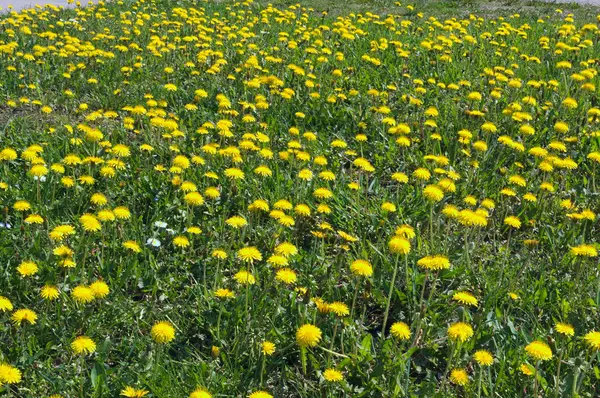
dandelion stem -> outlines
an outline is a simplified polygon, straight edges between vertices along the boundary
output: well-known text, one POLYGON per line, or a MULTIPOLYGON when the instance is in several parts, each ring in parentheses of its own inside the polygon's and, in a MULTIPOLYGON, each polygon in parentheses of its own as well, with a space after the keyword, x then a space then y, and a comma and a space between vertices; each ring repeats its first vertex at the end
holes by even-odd
POLYGON ((247 280, 246 283, 246 287, 245 308, 246 328, 246 334, 248 334, 249 333, 250 325, 249 300, 250 292, 250 282, 249 284, 247 280))
POLYGON ((265 370, 266 364, 266 357, 263 353, 262 358, 262 360, 260 376, 260 384, 261 388, 263 387, 263 383, 265 370))
POLYGON ((447 362, 446 369, 444 373, 444 378, 446 378, 450 370, 452 359, 456 350, 457 345, 461 344, 459 343, 455 343, 457 344, 451 344, 451 347, 447 362))
POLYGON ((351 311, 350 315, 351 319, 353 319, 355 306, 358 294, 359 286, 359 282, 358 278, 356 278, 355 289, 354 293, 351 307, 351 311))
POLYGON ((328 353, 328 356, 327 361, 329 367, 331 356, 331 352, 333 352, 334 341, 335 341, 337 331, 338 323, 336 318, 334 325, 334 327, 329 350, 332 351, 328 353))
POLYGON ((492 397, 496 396, 494 394, 494 389, 495 385, 492 379, 491 373, 491 369, 492 368, 488 367, 488 379, 490 387, 490 396, 492 397))
POLYGON ((215 276, 213 284, 213 290, 216 290, 218 283, 220 275, 220 272, 221 262, 219 259, 217 262, 217 266, 215 274, 215 276))
POLYGON ((480 398, 481 396, 481 388, 482 382, 483 370, 480 365, 478 378, 477 391, 477 397, 480 398))
POLYGON ((217 322, 217 340, 220 340, 220 328, 221 320, 223 309, 223 305, 221 302, 220 307, 217 322))
POLYGON ((382 328, 382 338, 385 338, 386 326, 388 318, 391 301, 394 290, 396 277, 397 275, 399 259, 400 255, 397 255, 394 267, 394 270, 390 284, 390 288, 389 290, 387 302, 382 328))
POLYGON ((466 260, 466 267, 468 271, 470 267, 470 265, 469 246, 468 245, 468 230, 465 230, 464 239, 464 252, 466 260))
POLYGON ((340 353, 335 352, 331 350, 325 348, 321 346, 318 346, 319 348, 328 353, 332 355, 333 355, 344 358, 349 358, 347 355, 340 353))
MULTIPOLYGON (((561 365, 564 352, 564 350, 560 350, 560 347, 557 348, 561 351, 558 359, 557 370, 555 381, 555 397, 559 397, 560 387, 560 377, 561 365)), ((557 345, 558 347, 558 342, 557 345)))
POLYGON ((432 249, 433 245, 433 205, 431 205, 430 208, 430 217, 429 221, 430 233, 430 240, 429 244, 430 250, 432 249))
POLYGON ((300 354, 301 358, 301 362, 303 373, 305 376, 306 374, 306 349, 305 347, 301 347, 301 352, 300 354))
POLYGON ((539 360, 537 360, 535 366, 534 385, 534 398, 538 398, 538 376, 539 360))

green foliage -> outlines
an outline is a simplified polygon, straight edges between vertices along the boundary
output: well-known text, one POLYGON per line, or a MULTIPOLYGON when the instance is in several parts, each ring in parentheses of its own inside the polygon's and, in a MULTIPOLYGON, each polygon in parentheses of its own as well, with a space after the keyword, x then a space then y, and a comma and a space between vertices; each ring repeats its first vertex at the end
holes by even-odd
POLYGON ((176 1, 109 2, 85 8, 59 10, 53 7, 0 16, 0 294, 13 305, 0 300, 0 396, 117 397, 128 385, 153 397, 184 397, 201 387, 215 396, 252 396, 262 389, 275 397, 520 396, 598 396, 598 337, 590 332, 599 328, 600 285, 597 250, 599 197, 596 175, 600 160, 600 111, 598 107, 598 26, 589 11, 572 17, 551 5, 533 10, 521 2, 523 14, 489 17, 483 2, 430 2, 413 6, 378 1, 324 2, 303 6, 289 3, 199 2, 176 1), (543 341, 552 352, 552 359, 537 358, 529 343, 543 341), (490 367, 478 363, 472 356, 483 349, 495 357, 490 367), (73 342, 82 335, 96 343, 85 355, 73 342), (296 336, 300 326, 317 325, 321 335, 296 336), (24 308, 38 315, 34 323, 22 318, 24 308), (246 247, 259 251, 253 261, 240 251, 246 247), (58 297, 50 301, 46 285, 58 288, 58 297), (105 296, 92 283, 104 282, 110 290, 105 296), (185 195, 198 191, 202 204, 185 195), (264 348, 265 341, 276 345, 273 353, 264 348), (57 234, 67 224, 74 233, 57 234), (571 325, 574 336, 561 329, 571 325))

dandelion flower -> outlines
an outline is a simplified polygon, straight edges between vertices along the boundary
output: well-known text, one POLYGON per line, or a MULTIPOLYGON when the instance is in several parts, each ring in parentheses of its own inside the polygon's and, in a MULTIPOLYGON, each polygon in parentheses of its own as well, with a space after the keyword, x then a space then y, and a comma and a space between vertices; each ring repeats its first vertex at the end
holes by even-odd
POLYGON ((453 300, 465 305, 468 305, 476 307, 478 304, 478 300, 471 293, 462 291, 454 294, 452 298, 453 300))
POLYGON ((344 378, 342 372, 332 368, 328 368, 323 372, 323 376, 325 380, 329 382, 336 383, 342 381, 344 378))
POLYGON ((586 342, 590 347, 591 348, 595 350, 600 350, 600 332, 594 331, 592 331, 587 333, 584 337, 584 339, 586 342))
POLYGON ((298 329, 296 333, 296 340, 297 344, 301 347, 313 347, 317 345, 321 340, 322 336, 322 332, 318 327, 311 324, 305 324, 298 329))
POLYGON ((317 188, 313 193, 314 196, 319 199, 329 199, 333 197, 333 193, 329 190, 326 188, 317 188))
POLYGON ((31 207, 30 203, 26 201, 21 200, 16 202, 13 205, 13 209, 20 212, 23 212, 31 209, 31 207))
POLYGON ((488 366, 492 365, 494 360, 493 356, 489 351, 485 350, 477 350, 473 356, 474 360, 481 366, 488 366))
POLYGON ((581 245, 573 247, 572 246, 570 251, 572 255, 576 256, 589 257, 596 257, 598 256, 598 252, 596 248, 594 246, 586 244, 581 244, 581 245))
POLYGON ((473 329, 470 325, 463 322, 458 322, 451 325, 448 329, 448 335, 451 340, 456 341, 465 342, 473 336, 473 329))
POLYGON ((406 239, 411 239, 415 238, 416 234, 414 229, 412 226, 404 224, 395 229, 395 235, 402 237, 406 239))
POLYGON ((185 248, 190 246, 190 242, 189 239, 184 236, 182 236, 180 235, 173 238, 173 243, 176 247, 185 248))
POLYGON ((26 277, 31 276, 37 273, 38 271, 38 265, 31 261, 23 261, 17 268, 17 270, 22 277, 26 277))
POLYGON ((8 384, 16 384, 21 382, 22 376, 21 371, 15 367, 4 363, 0 363, 0 386, 5 383, 8 384))
POLYGON ((261 261, 263 257, 259 250, 255 247, 251 246, 247 247, 245 247, 237 251, 237 257, 241 260, 248 263, 252 264, 256 261, 261 261))
POLYGON ((525 349, 528 355, 530 355, 533 359, 538 360, 544 361, 552 359, 553 354, 551 348, 545 343, 541 341, 537 340, 538 341, 534 341, 526 346, 525 349))
POLYGON ((212 257, 219 259, 226 259, 228 256, 226 252, 224 250, 220 249, 215 249, 211 254, 212 257))
POLYGON ((237 168, 229 168, 225 170, 225 176, 234 180, 243 180, 245 176, 244 172, 241 170, 237 168))
POLYGON ((352 273, 358 276, 369 277, 373 274, 373 269, 371 265, 368 261, 359 259, 352 262, 350 268, 352 272, 352 273))
POLYGON ((122 246, 125 248, 130 250, 135 253, 140 253, 141 251, 141 249, 138 243, 130 240, 128 241, 123 242, 122 246))
POLYGON ((189 395, 189 398, 212 398, 212 396, 208 391, 201 387, 200 387, 195 390, 189 395))
POLYGON ((531 376, 534 374, 534 370, 530 365, 526 364, 521 364, 519 370, 520 368, 521 373, 527 376, 531 376))
POLYGON ((329 311, 337 315, 338 316, 343 317, 349 315, 349 310, 347 305, 341 302, 337 301, 332 303, 328 304, 329 310, 329 311))
POLYGON ((165 321, 161 321, 154 324, 151 330, 151 335, 154 341, 160 344, 170 343, 175 337, 175 330, 173 326, 170 322, 165 321))
POLYGON ((406 323, 402 322, 396 322, 391 326, 390 331, 390 333, 396 338, 400 340, 406 340, 410 338, 411 336, 411 332, 410 328, 406 323))
POLYGON ((184 200, 188 205, 193 206, 200 206, 204 204, 204 199, 202 195, 200 193, 196 192, 189 192, 191 193, 187 193, 184 197, 184 200))
POLYGON ((49 285, 46 285, 40 289, 40 295, 43 299, 51 301, 57 299, 59 296, 59 291, 57 287, 49 285))
POLYGON ((244 270, 240 271, 234 275, 234 279, 240 284, 245 285, 253 285, 257 282, 256 281, 255 277, 250 273, 247 271, 244 270))
POLYGON ((261 350, 264 355, 269 356, 273 355, 275 352, 276 348, 275 344, 269 341, 264 341, 261 345, 261 350))
POLYGON ((149 391, 140 389, 135 389, 134 387, 128 386, 127 385, 120 393, 120 395, 129 398, 141 398, 149 394, 149 391))
POLYGON ((255 392, 254 392, 249 395, 248 398, 273 398, 273 396, 267 392, 265 391, 260 390, 255 392))
POLYGON ((86 336, 78 336, 71 344, 72 351, 76 354, 90 354, 96 351, 96 343, 90 338, 86 336))
POLYGON ((44 220, 45 219, 41 216, 36 214, 32 214, 30 215, 24 219, 24 222, 27 224, 43 224, 44 220))
POLYGON ((466 385, 468 383, 469 379, 467 372, 463 369, 453 369, 450 374, 450 380, 453 384, 457 385, 462 386, 466 385))
POLYGON ((240 216, 234 216, 226 220, 226 224, 236 229, 243 227, 247 225, 247 223, 246 219, 240 216))
POLYGON ((3 296, 0 296, 0 311, 4 312, 13 310, 13 305, 9 299, 3 296))
POLYGON ((33 311, 29 309, 19 309, 14 312, 11 317, 12 320, 15 325, 20 325, 25 321, 32 325, 36 323, 38 317, 36 313, 33 311))
POLYGON ((403 238, 398 236, 393 236, 388 243, 388 246, 391 253, 396 254, 406 255, 410 253, 411 246, 409 241, 403 238))
POLYGON ((504 219, 504 224, 507 225, 508 225, 516 229, 519 229, 521 226, 521 222, 518 217, 513 216, 509 216, 504 219))
POLYGON ((438 202, 442 200, 444 195, 443 191, 439 186, 435 185, 428 185, 423 189, 423 194, 428 201, 433 202, 438 202))
POLYGON ((569 324, 559 322, 555 324, 555 330, 559 333, 565 336, 574 336, 575 332, 573 326, 569 324))
POLYGON ((96 232, 101 230, 101 224, 97 218, 94 215, 90 214, 83 214, 79 219, 80 223, 81 223, 84 230, 90 232, 96 232))
POLYGON ((109 286, 103 281, 97 281, 92 283, 89 287, 93 292, 94 296, 94 298, 103 298, 107 296, 110 292, 109 286))
POLYGON ((288 268, 284 268, 279 270, 276 273, 276 279, 286 284, 292 284, 296 282, 297 278, 296 272, 288 268))
POLYGON ((429 256, 424 257, 417 261, 417 265, 423 268, 430 270, 439 270, 446 269, 450 268, 450 262, 448 258, 444 256, 440 255, 435 255, 429 256))
POLYGON ((279 244, 275 249, 275 253, 276 253, 286 258, 288 258, 297 254, 298 252, 296 246, 288 242, 286 242, 279 244))
POLYGON ((85 304, 90 302, 95 299, 95 292, 91 288, 86 286, 81 285, 76 287, 70 292, 73 299, 79 303, 85 304))
POLYGON ((231 298, 235 297, 234 293, 231 290, 222 288, 215 291, 215 296, 222 299, 231 298))

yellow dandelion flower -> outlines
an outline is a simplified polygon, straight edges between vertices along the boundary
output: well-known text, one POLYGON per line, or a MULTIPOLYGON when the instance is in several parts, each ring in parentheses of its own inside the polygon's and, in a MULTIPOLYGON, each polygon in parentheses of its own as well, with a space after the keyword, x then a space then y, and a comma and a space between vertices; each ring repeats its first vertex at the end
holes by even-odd
POLYGON ((333 302, 328 305, 329 312, 331 312, 335 314, 340 317, 343 317, 349 315, 349 310, 347 305, 341 302, 337 301, 333 302))
POLYGON ((0 296, 0 311, 5 312, 14 310, 13 309, 13 305, 11 301, 7 298, 3 296, 0 296))
POLYGON ((276 273, 276 279, 286 284, 293 284, 296 282, 297 278, 296 272, 288 268, 281 268, 283 269, 279 269, 276 273))
POLYGON ((154 341, 160 344, 170 343, 175 337, 175 330, 173 326, 170 322, 164 321, 159 321, 153 325, 151 331, 151 335, 154 341))
POLYGON ((94 298, 103 298, 107 296, 110 292, 109 286, 103 281, 97 281, 92 283, 89 287, 93 292, 94 296, 94 298))
POLYGON ((313 347, 317 345, 321 340, 322 336, 322 332, 318 327, 311 324, 305 324, 298 329, 296 333, 296 340, 297 344, 301 347, 313 347))
POLYGON ((575 332, 573 326, 569 324, 559 322, 555 324, 555 330, 559 333, 565 336, 574 336, 575 332))
POLYGON ((12 320, 15 325, 20 325, 25 321, 32 325, 36 323, 38 317, 36 313, 34 311, 27 309, 19 309, 14 312, 11 317, 12 320))
POLYGON ((494 360, 493 356, 489 351, 485 350, 477 350, 473 356, 474 360, 481 366, 490 366, 492 365, 494 360))
POLYGON ((408 240, 398 236, 393 236, 388 243, 388 246, 391 253, 396 254, 406 255, 410 253, 411 247, 410 243, 408 240))
POLYGON ((134 389, 136 388, 130 386, 126 386, 122 391, 121 389, 120 395, 129 398, 141 398, 149 394, 149 391, 141 389, 134 389))
POLYGON ((448 269, 451 265, 449 260, 447 257, 440 255, 433 255, 424 257, 417 261, 417 265, 423 268, 431 270, 437 270, 448 269))
POLYGON ((396 322, 391 326, 390 331, 390 333, 396 338, 400 340, 406 340, 410 338, 412 333, 411 332, 410 328, 406 323, 402 322, 396 322))
POLYGON ((342 372, 332 368, 327 368, 323 373, 323 378, 328 382, 335 383, 343 381, 344 377, 342 373, 342 372))
POLYGON ((86 286, 81 285, 75 287, 71 292, 72 298, 79 303, 85 304, 91 302, 95 299, 95 292, 91 288, 86 286))
POLYGON ((90 214, 83 214, 79 219, 80 223, 81 223, 84 230, 90 232, 96 232, 101 230, 101 224, 97 218, 94 215, 90 214))
POLYGON ((584 337, 585 342, 593 349, 597 351, 600 350, 600 332, 594 331, 592 331, 587 333, 584 337))
POLYGON ((269 356, 273 355, 275 352, 276 348, 275 344, 269 341, 264 341, 261 345, 261 350, 264 355, 269 356))
POLYGON ((0 386, 5 383, 8 384, 16 384, 21 382, 22 378, 21 371, 17 368, 5 363, 0 363, 0 386))
POLYGON ((464 342, 471 338, 474 334, 473 329, 470 325, 463 322, 458 322, 451 325, 448 329, 448 335, 451 340, 456 341, 464 342))
POLYGON ((91 354, 96 351, 96 343, 90 338, 86 336, 78 336, 71 344, 72 351, 76 354, 81 354, 85 355, 87 354, 91 354))
POLYGON ((453 384, 457 385, 462 386, 466 385, 469 381, 469 378, 467 372, 463 369, 453 369, 450 374, 450 380, 453 384))
POLYGON ((575 256, 588 257, 596 257, 598 256, 598 252, 596 248, 594 246, 586 244, 581 244, 570 249, 571 254, 575 256))
POLYGON ((373 274, 373 270, 372 266, 368 261, 359 259, 353 262, 350 266, 352 273, 358 276, 369 277, 373 274))
POLYGON ((253 285, 257 282, 256 281, 255 277, 250 273, 247 271, 243 270, 238 272, 234 275, 234 279, 240 284, 244 285, 248 284, 249 285, 253 285))
POLYGON ((200 387, 195 390, 189 395, 189 398, 212 398, 212 395, 205 389, 201 387, 200 387))
POLYGON ((532 342, 525 347, 527 354, 536 360, 546 361, 551 359, 553 355, 551 348, 545 343, 541 341, 537 340, 532 342))
POLYGON ((249 395, 248 398, 273 398, 273 396, 267 392, 262 390, 261 390, 254 392, 249 395))
POLYGON ((243 261, 252 264, 256 261, 260 261, 263 259, 262 255, 256 247, 250 246, 238 250, 237 255, 238 258, 243 261))
POLYGON ((532 376, 534 373, 534 368, 531 366, 527 364, 521 364, 519 369, 523 375, 524 374, 526 376, 532 376))
POLYGON ((17 268, 18 273, 23 277, 26 277, 34 275, 38 272, 38 265, 31 261, 23 261, 17 268))
POLYGON ((471 293, 462 291, 454 294, 452 298, 453 300, 458 302, 462 304, 468 305, 476 307, 478 304, 478 300, 471 293))
POLYGON ((53 301, 59 297, 59 291, 57 287, 49 285, 46 285, 40 289, 40 296, 44 299, 49 301, 53 301))

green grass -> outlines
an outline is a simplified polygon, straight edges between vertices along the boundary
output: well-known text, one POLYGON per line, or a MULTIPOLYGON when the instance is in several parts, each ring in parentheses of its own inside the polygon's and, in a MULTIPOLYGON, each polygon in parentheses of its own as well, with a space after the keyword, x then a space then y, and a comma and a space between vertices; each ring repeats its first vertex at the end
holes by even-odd
MULTIPOLYGON (((557 3, 533 0, 495 0, 491 1, 477 0, 427 0, 416 2, 398 2, 386 0, 351 0, 343 1, 314 0, 302 4, 319 12, 326 11, 332 16, 345 15, 352 12, 358 13, 369 12, 384 14, 391 13, 406 13, 405 5, 416 5, 418 11, 441 18, 449 18, 454 17, 463 18, 471 14, 488 17, 508 16, 514 13, 521 13, 530 17, 540 17, 553 14, 557 8, 569 13, 573 13, 577 17, 590 17, 600 12, 600 6, 586 4, 582 5, 575 2, 557 3)), ((273 1, 259 1, 263 4, 272 4, 276 6, 285 7, 298 3, 291 0, 275 0, 273 1)))
POLYGON ((285 2, 246 4, 231 2, 153 1, 105 4, 88 8, 0 16, 0 295, 11 301, 0 300, 0 396, 116 397, 127 385, 146 390, 151 397, 184 397, 201 387, 216 397, 245 397, 263 390, 276 397, 439 397, 598 396, 598 355, 593 345, 600 307, 598 244, 600 122, 598 106, 598 21, 589 8, 531 2, 425 2, 412 9, 381 1, 312 2, 297 7, 285 2), (72 291, 102 280, 111 291, 84 304, 72 291), (296 333, 305 323, 318 326, 322 337, 313 348, 300 346, 296 333), (174 325, 174 340, 161 345, 151 331, 160 320, 174 325), (526 349, 533 341, 545 341, 553 356, 539 363, 526 349), (78 336, 88 336, 97 344, 93 353, 81 354, 71 345, 78 336), (460 344, 448 330, 459 321, 473 330, 460 344), (256 247, 263 258, 249 264, 239 253, 245 247, 256 247), (489 368, 476 364, 476 351, 488 350, 495 359, 489 368), (36 324, 14 320, 20 308, 36 312, 36 324), (373 275, 359 275, 356 260, 369 261, 373 275), (40 296, 47 284, 60 290, 55 301, 40 296), (440 271, 422 261, 433 255, 444 256, 440 271), (205 202, 194 207, 186 195, 197 189, 205 202), (58 239, 56 227, 72 225, 74 234, 58 239), (395 254, 389 242, 408 245, 410 253, 395 254), (572 325, 575 336, 560 334, 557 322, 572 325), (469 292, 473 307, 454 299, 459 292, 469 292), (343 381, 325 381, 333 368, 343 373, 343 381), (244 285, 240 270, 252 273, 256 283, 244 285), (22 380, 8 377, 9 365, 20 370, 22 380), (466 371, 468 384, 458 384, 456 370, 466 371), (262 344, 275 343, 274 355, 265 355, 262 344), (233 216, 242 216, 248 224, 235 229, 233 216), (111 219, 123 205, 131 216, 111 219), (282 258, 282 242, 297 248, 282 258), (84 213, 103 220, 96 226, 82 217, 84 213), (29 260, 38 266, 31 276, 24 271, 29 260), (220 298, 217 289, 228 289, 234 297, 220 298), (244 179, 232 179, 232 169, 242 170, 244 179), (402 339, 400 321, 412 332, 402 339), (256 209, 258 199, 269 209, 256 209), (537 378, 523 374, 537 369, 537 378))

